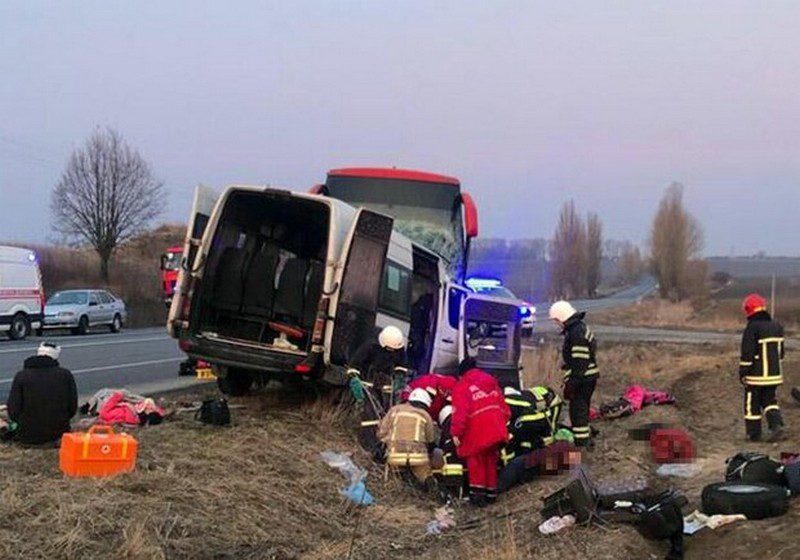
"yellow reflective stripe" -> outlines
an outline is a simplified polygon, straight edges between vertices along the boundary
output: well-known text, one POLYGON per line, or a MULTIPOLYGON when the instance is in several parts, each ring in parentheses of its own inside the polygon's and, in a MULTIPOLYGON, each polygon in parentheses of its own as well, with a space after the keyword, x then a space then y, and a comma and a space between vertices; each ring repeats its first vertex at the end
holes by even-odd
POLYGON ((747 420, 761 420, 763 416, 759 415, 745 415, 744 419, 745 418, 747 420))
POLYGON ((544 445, 547 446, 553 444, 555 440, 554 438, 555 437, 550 436, 542 438, 543 440, 544 445))
POLYGON ((780 343, 784 342, 784 338, 782 337, 768 337, 770 338, 759 339, 758 342, 759 344, 772 343, 780 343))
POLYGON ((525 407, 531 407, 532 405, 530 402, 517 400, 510 398, 506 398, 505 400, 508 405, 518 406, 525 407))
POLYGON ((588 439, 590 436, 590 434, 588 433, 574 433, 574 438, 577 439, 588 439))
POLYGON ((358 369, 352 368, 348 368, 346 373, 349 375, 360 375, 360 371, 358 369))
POLYGON ((763 409, 763 413, 774 410, 780 410, 780 409, 779 405, 775 404, 774 405, 770 405, 766 407, 763 409))
POLYGON ((540 413, 530 414, 520 416, 517 420, 519 422, 523 422, 536 421, 541 420, 546 418, 546 414, 543 412, 540 413))
POLYGON ((752 366, 753 364, 753 362, 751 361, 740 361, 740 366, 752 366))
POLYGON ((748 418, 748 416, 752 416, 752 394, 750 391, 746 391, 745 413, 745 418, 748 418))
POLYGON ((393 391, 393 387, 390 385, 385 385, 381 387, 381 391, 384 393, 392 393, 393 391))
POLYGON ((590 427, 586 426, 587 427, 582 427, 574 426, 573 428, 572 426, 572 431, 577 433, 582 432, 590 432, 590 427))
POLYGON ((749 376, 745 376, 745 381, 748 385, 761 386, 768 386, 782 384, 783 382, 783 375, 778 375, 776 376, 761 376, 755 377, 749 376))
POLYGON ((571 370, 567 370, 564 372, 564 376, 565 378, 570 376, 572 373, 572 371, 571 370))
POLYGON ((594 340, 595 337, 594 332, 587 328, 586 333, 586 339, 590 341, 590 342, 594 340))
POLYGON ((532 443, 530 442, 521 442, 520 445, 521 447, 526 448, 532 448, 532 443))
POLYGON ((394 369, 395 371, 408 372, 409 370, 408 368, 400 366, 395 366, 394 369))
POLYGON ((378 425, 380 421, 378 420, 365 420, 367 421, 363 421, 359 424, 363 427, 366 427, 378 425))
POLYGON ((573 352, 572 354, 572 358, 579 359, 590 359, 590 354, 586 353, 577 353, 573 352))
POLYGON ((572 346, 572 349, 573 353, 577 351, 584 351, 588 353, 591 349, 587 346, 583 346, 575 345, 576 346, 572 346))
POLYGON ((599 368, 595 367, 591 368, 589 368, 585 373, 585 375, 591 375, 598 374, 599 372, 599 368))
POLYGON ((364 380, 359 380, 362 386, 365 387, 371 388, 375 385, 371 382, 363 381, 364 380))

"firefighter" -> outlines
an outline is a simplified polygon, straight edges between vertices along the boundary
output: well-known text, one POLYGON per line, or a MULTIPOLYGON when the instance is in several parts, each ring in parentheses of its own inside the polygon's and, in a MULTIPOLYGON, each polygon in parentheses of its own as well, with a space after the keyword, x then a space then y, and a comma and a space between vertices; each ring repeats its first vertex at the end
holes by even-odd
POLYGON ((586 313, 578 312, 568 301, 557 301, 550 308, 548 316, 560 326, 564 339, 562 353, 564 376, 564 397, 569 403, 569 413, 576 446, 591 446, 590 403, 599 375, 596 357, 596 337, 583 321, 586 313))
POLYGON ((430 461, 430 454, 437 440, 436 427, 428 412, 432 400, 430 394, 423 389, 415 389, 411 394, 407 402, 393 406, 379 423, 378 436, 387 448, 386 463, 389 467, 405 472, 410 472, 419 484, 427 488, 435 487, 430 461))
POLYGON ((450 399, 453 388, 457 382, 457 377, 435 373, 431 373, 419 376, 410 381, 401 394, 401 400, 407 400, 409 394, 415 389, 420 388, 424 389, 430 393, 432 397, 432 403, 429 410, 430 414, 433 418, 437 418, 440 412, 450 399))
POLYGON ((743 309, 747 319, 747 325, 742 335, 739 375, 740 381, 744 387, 744 408, 746 431, 748 437, 752 442, 761 439, 762 415, 766 417, 770 432, 769 441, 777 441, 781 439, 783 422, 776 396, 777 387, 782 383, 782 360, 784 356, 784 330, 780 323, 772 319, 767 310, 767 302, 761 295, 753 293, 747 296, 743 302, 743 309))
POLYGON ((459 366, 460 378, 453 391, 452 398, 453 413, 451 429, 458 456, 466 460, 468 472, 469 494, 471 503, 481 507, 496 500, 498 476, 497 470, 501 448, 509 441, 507 422, 510 416, 510 411, 504 399, 502 390, 494 377, 478 368, 474 358, 465 358, 459 366))
POLYGON ((531 389, 521 391, 508 387, 504 389, 506 403, 512 412, 508 424, 511 441, 501 453, 501 463, 505 466, 512 459, 552 444, 560 412, 561 400, 550 388, 537 386, 531 389))
POLYGON ((347 372, 351 379, 351 386, 359 406, 360 426, 358 437, 361 446, 377 460, 381 460, 383 456, 382 444, 376 434, 380 419, 395 402, 395 389, 403 385, 408 373, 404 334, 396 327, 390 326, 380 331, 376 341, 368 340, 361 345, 349 362, 347 372))
POLYGON ((446 496, 460 499, 464 494, 466 468, 463 460, 458 457, 451 430, 452 416, 452 405, 446 405, 441 410, 438 417, 440 430, 439 449, 441 450, 443 463, 438 474, 440 483, 439 487, 446 496))
POLYGON ((555 391, 548 387, 544 386, 534 386, 524 392, 530 393, 535 403, 537 412, 545 412, 550 433, 543 440, 544 446, 553 443, 553 437, 558 430, 563 402, 561 398, 555 391))

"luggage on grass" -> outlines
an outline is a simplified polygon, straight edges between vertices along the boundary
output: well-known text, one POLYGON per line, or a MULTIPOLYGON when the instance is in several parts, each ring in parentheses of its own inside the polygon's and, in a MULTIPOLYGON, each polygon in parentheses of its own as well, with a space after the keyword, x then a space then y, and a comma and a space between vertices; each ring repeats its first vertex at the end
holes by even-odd
POLYGON ((786 486, 785 467, 780 462, 773 460, 765 454, 754 452, 742 451, 726 460, 726 482, 761 483, 786 486))
POLYGON ((754 520, 783 515, 788 510, 790 494, 789 489, 783 486, 759 483, 731 482, 709 484, 702 490, 702 512, 708 515, 721 514, 743 514, 750 520, 754 520))
POLYGON ((111 426, 103 425, 91 426, 88 432, 77 432, 65 433, 62 437, 59 455, 60 470, 69 476, 78 477, 102 477, 134 470, 137 455, 138 443, 134 437, 124 433, 115 433, 111 426))

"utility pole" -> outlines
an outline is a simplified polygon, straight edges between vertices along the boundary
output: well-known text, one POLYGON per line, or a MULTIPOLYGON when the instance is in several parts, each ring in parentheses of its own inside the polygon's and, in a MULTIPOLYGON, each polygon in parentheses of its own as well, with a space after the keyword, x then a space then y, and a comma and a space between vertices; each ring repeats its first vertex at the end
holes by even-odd
POLYGON ((776 284, 776 275, 774 274, 772 275, 771 286, 770 308, 770 312, 773 318, 775 317, 775 310, 776 304, 775 306, 776 284))

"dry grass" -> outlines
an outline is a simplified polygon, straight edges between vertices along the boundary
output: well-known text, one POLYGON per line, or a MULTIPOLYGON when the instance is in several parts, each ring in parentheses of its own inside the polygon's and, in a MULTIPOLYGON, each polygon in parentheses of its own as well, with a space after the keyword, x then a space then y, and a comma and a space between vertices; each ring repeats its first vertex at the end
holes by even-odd
MULTIPOLYGON (((334 392, 319 397, 274 388, 236 401, 247 408, 234 410, 235 426, 221 429, 200 426, 191 418, 178 417, 163 425, 139 431, 140 454, 136 472, 104 480, 67 480, 57 470, 57 452, 0 446, 0 558, 233 558, 320 559, 351 558, 494 559, 652 559, 664 557, 664 546, 643 540, 631 527, 577 528, 548 538, 538 534, 540 498, 564 483, 564 477, 550 477, 512 490, 494 506, 481 511, 463 505, 456 510, 457 528, 439 537, 425 536, 425 526, 438 505, 392 478, 384 484, 381 467, 370 466, 367 485, 378 501, 375 506, 358 510, 337 494, 345 479, 320 461, 319 452, 328 449, 351 452, 358 465, 371 465, 356 445, 353 418, 334 392)), ((701 486, 722 477, 725 458, 745 446, 777 454, 779 446, 744 444, 740 407, 741 391, 733 374, 736 357, 734 349, 651 345, 601 345, 602 378, 595 401, 616 398, 631 380, 675 392, 678 406, 649 407, 637 416, 598 424, 601 432, 597 448, 586 460, 595 477, 651 476, 654 468, 643 445, 631 445, 626 430, 643 422, 664 421, 686 427, 696 440, 704 469, 696 479, 678 482, 696 507, 701 486)), ((782 549, 794 546, 792 529, 799 521, 796 509, 777 520, 747 523, 696 536, 688 542, 688 558, 742 557, 740 552, 757 540, 761 557, 790 558, 782 549)), ((557 348, 544 345, 526 355, 526 376, 540 382, 548 377, 557 388, 557 348)), ((800 409, 782 398, 792 441, 800 437, 800 409)), ((785 367, 791 383, 799 382, 797 359, 785 367)))
POLYGON ((49 246, 39 246, 29 247, 35 250, 39 258, 45 291, 48 295, 64 289, 94 287, 107 287, 125 301, 129 311, 128 325, 134 327, 163 324, 166 319, 166 312, 159 277, 159 257, 168 247, 182 244, 185 227, 178 225, 165 225, 153 231, 145 233, 122 246, 110 264, 110 281, 107 286, 101 279, 99 271, 99 260, 96 254, 90 249, 49 246))

